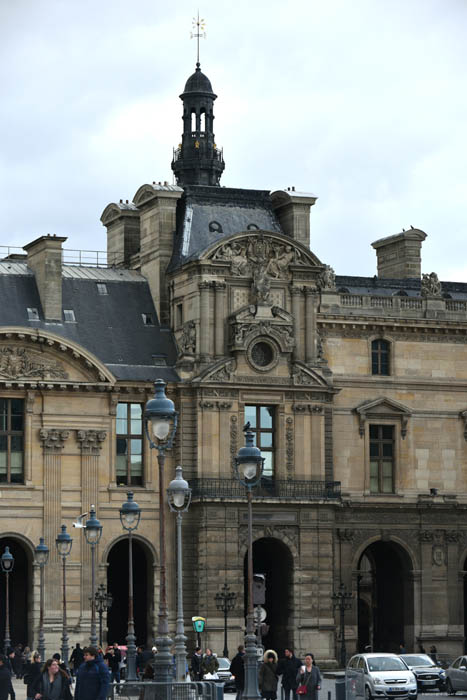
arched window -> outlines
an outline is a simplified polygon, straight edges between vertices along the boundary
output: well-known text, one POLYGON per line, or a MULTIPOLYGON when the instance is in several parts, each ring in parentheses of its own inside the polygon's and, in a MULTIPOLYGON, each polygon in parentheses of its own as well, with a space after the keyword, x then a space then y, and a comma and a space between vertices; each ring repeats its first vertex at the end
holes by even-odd
POLYGON ((192 132, 196 131, 196 114, 194 110, 191 113, 191 130, 192 132))
POLYGON ((202 111, 200 117, 200 131, 203 132, 206 130, 206 121, 205 123, 206 116, 204 111, 202 111))
POLYGON ((377 339, 372 342, 372 375, 377 375, 388 376, 390 373, 390 344, 387 340, 377 339))

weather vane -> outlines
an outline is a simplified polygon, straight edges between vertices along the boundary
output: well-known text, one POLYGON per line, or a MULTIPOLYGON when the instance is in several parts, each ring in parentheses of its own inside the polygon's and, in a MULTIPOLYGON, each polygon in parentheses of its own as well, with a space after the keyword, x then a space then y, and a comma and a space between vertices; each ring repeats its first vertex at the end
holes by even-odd
POLYGON ((194 31, 190 33, 190 38, 197 38, 197 66, 200 63, 199 58, 199 38, 206 38, 205 25, 204 19, 200 19, 198 10, 197 18, 193 18, 192 26, 194 31))

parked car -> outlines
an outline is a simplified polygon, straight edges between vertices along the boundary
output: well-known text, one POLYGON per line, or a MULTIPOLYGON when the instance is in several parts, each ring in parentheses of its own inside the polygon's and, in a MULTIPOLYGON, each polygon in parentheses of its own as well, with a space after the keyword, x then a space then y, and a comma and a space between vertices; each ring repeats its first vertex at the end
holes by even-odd
POLYGON ((235 683, 234 677, 230 671, 230 659, 223 657, 216 657, 219 663, 219 667, 217 671, 218 681, 224 683, 224 692, 236 692, 235 683))
POLYGON ((467 656, 459 656, 446 670, 446 687, 448 694, 453 695, 457 691, 463 691, 467 690, 467 656))
POLYGON ((399 656, 406 664, 409 669, 413 672, 417 680, 417 684, 419 692, 425 692, 431 690, 446 691, 446 673, 440 666, 435 663, 429 655, 425 654, 403 654, 399 656))
POLYGON ((370 700, 374 698, 402 698, 416 700, 417 696, 417 682, 414 674, 397 655, 388 653, 367 653, 354 655, 349 661, 346 675, 351 684, 355 696, 370 700))

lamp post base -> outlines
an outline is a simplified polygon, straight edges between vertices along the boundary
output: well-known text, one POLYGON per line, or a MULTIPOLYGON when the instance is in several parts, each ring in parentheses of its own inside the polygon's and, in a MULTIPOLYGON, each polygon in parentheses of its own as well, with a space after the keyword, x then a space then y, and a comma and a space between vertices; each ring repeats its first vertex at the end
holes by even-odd
POLYGON ((256 639, 254 632, 248 632, 245 636, 245 655, 244 659, 245 677, 245 681, 244 690, 242 694, 242 700, 258 700, 260 697, 258 686, 258 661, 256 639))
POLYGON ((168 636, 162 636, 155 639, 157 649, 157 653, 155 657, 154 666, 154 680, 160 683, 171 683, 174 681, 173 670, 173 661, 171 651, 173 640, 168 636))

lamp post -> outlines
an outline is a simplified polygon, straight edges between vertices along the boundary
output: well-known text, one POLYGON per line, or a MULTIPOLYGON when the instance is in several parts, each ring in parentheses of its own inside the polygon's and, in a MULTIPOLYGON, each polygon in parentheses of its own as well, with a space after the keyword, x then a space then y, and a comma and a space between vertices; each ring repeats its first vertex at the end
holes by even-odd
POLYGON ((56 538, 56 547, 58 555, 62 557, 62 585, 63 607, 63 620, 62 637, 61 656, 67 670, 69 670, 69 652, 67 626, 66 597, 66 560, 71 551, 73 538, 66 532, 66 525, 61 525, 61 531, 56 538))
POLYGON ((111 608, 113 600, 112 595, 108 592, 107 592, 103 583, 101 583, 98 587, 95 593, 95 604, 96 610, 99 616, 99 644, 102 648, 102 621, 103 613, 108 611, 111 608))
POLYGON ((14 566, 14 556, 10 553, 8 545, 6 546, 3 554, 0 559, 1 563, 1 568, 6 576, 6 598, 5 621, 4 655, 8 655, 8 650, 11 645, 9 622, 9 575, 12 571, 14 566))
POLYGON ((40 608, 39 625, 38 648, 38 652, 41 656, 41 660, 45 661, 45 647, 44 624, 44 566, 48 563, 49 555, 49 550, 44 542, 44 538, 40 537, 39 543, 35 549, 35 560, 40 570, 40 608))
POLYGON ((186 676, 186 638, 184 630, 183 594, 182 545, 182 521, 183 513, 187 511, 191 502, 191 491, 187 481, 183 479, 182 466, 176 466, 176 478, 171 481, 167 490, 168 502, 170 510, 176 513, 177 535, 177 615, 175 640, 176 680, 180 682, 184 681, 186 676))
POLYGON ((242 695, 243 700, 257 700, 260 696, 258 691, 256 637, 254 626, 253 587, 253 552, 252 529, 252 489, 260 482, 264 464, 264 460, 259 449, 254 446, 254 435, 247 424, 244 429, 245 433, 245 446, 239 449, 235 461, 236 475, 240 482, 247 489, 248 511, 248 598, 247 619, 245 639, 245 689, 242 695))
POLYGON ((235 606, 237 596, 234 592, 230 591, 227 583, 224 584, 220 592, 216 593, 215 599, 216 603, 216 608, 224 613, 224 642, 223 657, 228 658, 227 629, 227 622, 228 614, 235 606))
POLYGON ((161 378, 155 381, 155 396, 146 403, 144 415, 146 432, 151 448, 156 449, 159 469, 159 527, 160 585, 159 607, 156 645, 158 649, 154 664, 155 680, 162 683, 170 683, 172 679, 172 658, 170 652, 172 641, 169 636, 168 627, 168 613, 166 583, 165 515, 163 490, 165 455, 166 451, 172 447, 177 427, 177 419, 178 415, 173 403, 165 394, 165 383, 161 378))
POLYGON ((123 503, 120 509, 120 518, 123 528, 128 532, 129 552, 128 560, 129 564, 128 572, 129 576, 128 618, 127 637, 126 635, 127 647, 127 670, 126 679, 129 681, 137 681, 136 668, 136 654, 134 618, 133 593, 133 568, 132 545, 132 532, 137 529, 140 521, 141 514, 141 510, 137 503, 133 500, 133 492, 127 492, 127 501, 123 503))
POLYGON ((86 523, 84 530, 86 540, 91 546, 91 625, 90 642, 91 646, 97 647, 96 618, 95 578, 95 552, 96 546, 100 539, 102 534, 102 526, 96 515, 95 505, 91 505, 90 510, 90 516, 86 523))
POLYGON ((352 593, 348 592, 343 582, 341 581, 338 592, 333 593, 332 596, 334 608, 339 609, 340 615, 340 635, 341 639, 340 652, 340 663, 342 668, 345 668, 346 664, 346 655, 345 632, 345 611, 351 608, 352 604, 352 593))

